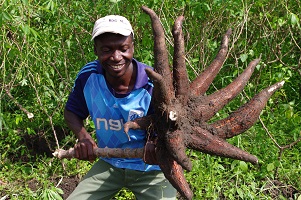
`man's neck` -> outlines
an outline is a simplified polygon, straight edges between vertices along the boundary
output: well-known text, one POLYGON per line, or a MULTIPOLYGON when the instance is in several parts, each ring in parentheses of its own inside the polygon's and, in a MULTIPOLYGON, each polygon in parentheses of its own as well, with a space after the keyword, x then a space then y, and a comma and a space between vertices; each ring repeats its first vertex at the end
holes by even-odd
POLYGON ((119 94, 127 94, 132 91, 134 87, 136 82, 137 71, 137 67, 133 62, 133 66, 129 68, 127 72, 121 77, 120 77, 117 79, 113 79, 109 80, 107 79, 108 82, 114 91, 115 92, 119 94))

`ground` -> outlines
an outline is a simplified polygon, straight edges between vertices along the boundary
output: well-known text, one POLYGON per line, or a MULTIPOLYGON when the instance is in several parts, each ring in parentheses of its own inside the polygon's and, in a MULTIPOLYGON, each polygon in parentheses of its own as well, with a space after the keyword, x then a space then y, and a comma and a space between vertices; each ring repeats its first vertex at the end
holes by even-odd
POLYGON ((75 188, 79 182, 79 178, 78 178, 75 176, 71 177, 69 177, 63 178, 59 186, 58 187, 62 189, 64 191, 63 198, 64 199, 66 199, 72 192, 75 188))
MULTIPOLYGON (((294 199, 294 194, 300 194, 301 192, 292 186, 283 183, 278 180, 272 180, 268 181, 262 180, 267 183, 264 188, 266 195, 274 199, 294 199)), ((80 180, 78 176, 64 177, 62 178, 58 176, 54 177, 50 177, 50 178, 54 185, 63 190, 63 194, 62 196, 64 200, 68 197, 78 184, 80 180)), ((43 138, 41 138, 41 135, 37 136, 36 134, 35 138, 29 137, 31 138, 26 138, 28 148, 34 150, 32 151, 38 154, 45 154, 51 156, 51 152, 50 149, 41 148, 46 146, 43 138)), ((41 183, 34 179, 26 183, 29 189, 33 191, 38 191, 41 183)), ((0 198, 6 196, 6 191, 0 191, 0 198)), ((0 180, 0 186, 7 184, 0 180)), ((220 200, 226 199, 221 193, 220 200)), ((13 158, 15 159, 19 159, 23 160, 25 158, 16 158, 16 154, 13 158)), ((180 196, 178 199, 181 200, 180 196)))
MULTIPOLYGON (((270 196, 273 199, 279 199, 279 197, 283 197, 286 199, 294 199, 294 194, 299 193, 293 186, 287 185, 284 184, 277 180, 275 180, 268 182, 269 183, 265 186, 266 192, 265 190, 266 195, 270 196)), ((76 176, 73 177, 63 178, 59 186, 59 188, 60 188, 64 191, 63 198, 66 199, 76 186, 78 184, 79 180, 76 176)), ((228 199, 224 197, 222 197, 219 199, 228 199)))

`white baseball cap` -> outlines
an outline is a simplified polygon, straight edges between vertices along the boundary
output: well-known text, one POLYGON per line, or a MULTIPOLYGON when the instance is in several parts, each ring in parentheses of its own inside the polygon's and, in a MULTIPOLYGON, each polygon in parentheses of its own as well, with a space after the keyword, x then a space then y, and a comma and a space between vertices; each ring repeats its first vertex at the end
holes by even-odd
POLYGON ((132 27, 130 23, 125 17, 117 15, 108 15, 99 19, 95 22, 92 34, 92 40, 96 37, 102 34, 107 32, 124 35, 124 36, 128 36, 132 33, 134 35, 132 27))

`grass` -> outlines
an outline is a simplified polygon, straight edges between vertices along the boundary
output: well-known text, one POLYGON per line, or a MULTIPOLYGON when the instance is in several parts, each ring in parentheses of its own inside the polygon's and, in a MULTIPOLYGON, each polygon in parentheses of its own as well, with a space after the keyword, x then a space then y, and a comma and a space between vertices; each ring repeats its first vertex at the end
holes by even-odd
MULTIPOLYGON (((273 95, 261 115, 262 123, 258 122, 242 135, 229 140, 233 144, 257 156, 261 162, 257 167, 244 162, 212 156, 201 153, 187 151, 193 161, 193 171, 184 173, 195 194, 195 199, 293 199, 300 200, 301 182, 301 142, 289 146, 299 139, 301 130, 300 97, 301 74, 300 69, 300 5, 299 1, 239 0, 230 0, 226 2, 218 0, 194 1, 175 0, 165 1, 126 0, 114 1, 91 1, 87 2, 62 0, 28 1, 11 0, 1 2, 0 25, 1 78, 0 103, 0 200, 11 199, 60 199, 62 191, 67 194, 69 189, 90 169, 91 163, 74 160, 57 160, 51 157, 49 153, 59 147, 68 148, 74 144, 75 140, 74 136, 69 134, 62 117, 63 108, 77 72, 85 63, 95 58, 89 35, 96 17, 107 14, 122 14, 129 18, 135 29, 135 58, 150 65, 153 63, 152 39, 149 18, 139 9, 142 4, 154 9, 159 15, 165 28, 168 48, 172 49, 172 41, 170 28, 178 15, 185 14, 184 28, 187 64, 189 76, 192 80, 211 62, 218 49, 221 37, 228 28, 233 28, 228 59, 207 93, 211 93, 230 83, 247 65, 251 60, 261 55, 261 61, 243 92, 226 107, 216 115, 214 119, 224 118, 261 89, 281 80, 286 80, 284 87, 273 95), (20 107, 34 113, 34 118, 29 119, 20 107), (11 96, 6 94, 8 89, 11 96)), ((133 194, 124 188, 115 199, 134 199, 133 194)), ((94 127, 87 122, 90 132, 94 127)))

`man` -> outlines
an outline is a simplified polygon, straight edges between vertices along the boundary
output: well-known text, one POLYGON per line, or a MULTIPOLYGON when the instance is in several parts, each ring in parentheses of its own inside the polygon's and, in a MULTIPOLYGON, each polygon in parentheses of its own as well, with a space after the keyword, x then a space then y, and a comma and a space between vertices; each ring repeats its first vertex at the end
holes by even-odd
MULTIPOLYGON (((128 121, 147 115, 149 110, 153 85, 149 80, 144 69, 149 67, 133 58, 134 50, 134 35, 132 27, 128 20, 122 16, 111 15, 98 19, 95 23, 92 35, 92 40, 94 40, 94 51, 98 59, 85 65, 78 74, 72 91, 67 102, 64 115, 66 123, 71 130, 78 138, 78 142, 75 146, 75 157, 79 159, 93 161, 96 159, 93 153, 93 148, 98 147, 102 148, 106 147, 113 148, 142 148, 145 144, 146 132, 141 130, 130 130, 127 137, 123 130, 123 124, 128 121), (82 121, 90 115, 96 127, 97 145, 85 128, 82 121)), ((104 158, 100 158, 93 166, 68 199, 73 200, 77 199, 81 200, 88 199, 111 199, 121 188, 125 187, 131 190, 138 200, 157 199, 175 199, 176 195, 176 191, 166 179, 158 166, 145 164, 142 159, 104 158)))

